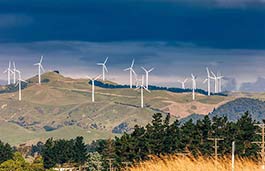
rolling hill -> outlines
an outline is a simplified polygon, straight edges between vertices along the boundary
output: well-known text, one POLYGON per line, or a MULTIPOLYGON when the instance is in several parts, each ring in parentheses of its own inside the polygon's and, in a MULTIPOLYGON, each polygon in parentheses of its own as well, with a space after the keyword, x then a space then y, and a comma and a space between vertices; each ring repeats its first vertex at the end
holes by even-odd
MULTIPOLYGON (((25 86, 22 92, 22 101, 17 101, 17 91, 0 93, 0 139, 14 145, 21 143, 31 143, 52 136, 59 138, 71 138, 72 136, 83 135, 88 143, 94 139, 111 137, 121 132, 131 130, 135 124, 144 125, 148 123, 152 118, 153 113, 160 112, 163 114, 169 113, 176 118, 184 118, 192 114, 198 114, 205 115, 222 105, 237 98, 237 96, 219 96, 217 95, 208 97, 202 94, 197 94, 197 100, 192 102, 190 93, 176 93, 165 90, 152 90, 152 93, 144 93, 145 109, 140 108, 140 93, 132 89, 124 88, 107 89, 109 88, 96 87, 95 98, 95 102, 91 103, 91 86, 88 79, 74 79, 62 76, 57 72, 48 72, 42 75, 42 85, 38 85, 36 76, 27 80, 29 84, 25 86)), ((116 84, 111 82, 106 82, 109 84, 116 84)), ((0 89, 5 90, 5 86, 0 89)))

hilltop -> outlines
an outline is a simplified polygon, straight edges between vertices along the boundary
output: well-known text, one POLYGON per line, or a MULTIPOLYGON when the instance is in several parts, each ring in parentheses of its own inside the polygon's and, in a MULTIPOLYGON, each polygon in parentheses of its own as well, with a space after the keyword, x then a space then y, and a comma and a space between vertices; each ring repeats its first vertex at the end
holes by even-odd
MULTIPOLYGON (((165 90, 154 90, 150 93, 144 92, 144 99, 146 107, 143 109, 140 108, 140 92, 133 89, 123 88, 109 89, 96 86, 95 97, 95 103, 91 103, 91 86, 88 79, 76 79, 65 77, 57 72, 48 72, 42 75, 42 85, 37 85, 37 76, 30 78, 22 91, 22 101, 17 101, 17 89, 13 87, 13 91, 3 92, 0 95, 0 123, 1 139, 12 144, 16 144, 24 142, 34 142, 45 139, 50 136, 61 137, 68 137, 80 135, 84 135, 87 142, 99 138, 108 138, 124 131, 131 131, 135 124, 144 125, 150 122, 153 113, 159 112, 164 115, 169 113, 176 118, 184 118, 192 114, 198 114, 205 115, 211 112, 216 108, 236 98, 232 96, 206 96, 202 94, 197 94, 197 100, 192 102, 190 93, 176 93, 165 90)), ((109 81, 104 83, 116 85, 118 84, 109 81)))

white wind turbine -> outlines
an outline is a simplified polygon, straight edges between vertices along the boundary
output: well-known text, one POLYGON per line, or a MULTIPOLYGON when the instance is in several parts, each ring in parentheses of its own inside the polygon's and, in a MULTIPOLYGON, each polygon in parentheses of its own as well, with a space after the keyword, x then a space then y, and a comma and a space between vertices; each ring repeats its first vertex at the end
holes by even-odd
POLYGON ((211 73, 213 76, 213 78, 215 82, 215 93, 218 93, 218 78, 214 73, 212 70, 211 73))
POLYGON ((207 82, 208 83, 208 87, 207 85, 208 91, 207 89, 208 93, 208 96, 212 95, 211 94, 211 79, 214 79, 214 77, 211 77, 210 72, 207 66, 206 68, 207 74, 207 78, 202 82, 205 83, 207 82))
POLYGON ((144 76, 142 76, 142 81, 141 85, 136 88, 135 90, 136 90, 140 89, 141 93, 141 108, 145 107, 144 106, 144 104, 143 91, 145 90, 150 93, 150 92, 144 85, 144 76))
POLYGON ((101 65, 102 67, 102 80, 105 81, 105 72, 108 72, 108 70, 106 66, 107 60, 108 62, 108 57, 106 57, 105 61, 102 63, 97 63, 97 65, 101 65))
POLYGON ((152 68, 148 70, 143 67, 140 67, 145 71, 146 77, 145 76, 146 81, 145 83, 147 84, 145 85, 148 90, 149 84, 149 73, 153 71, 155 69, 153 68, 152 68))
POLYGON ((14 61, 13 63, 13 82, 15 85, 16 81, 16 66, 14 61))
POLYGON ((224 76, 220 75, 217 75, 218 83, 218 92, 222 92, 222 80, 224 76))
POLYGON ((192 99, 195 100, 195 96, 196 84, 196 79, 197 77, 192 74, 191 73, 192 81, 192 99))
POLYGON ((21 72, 19 70, 15 69, 15 72, 19 73, 18 74, 18 81, 15 86, 19 86, 19 101, 23 100, 22 99, 21 86, 21 82, 23 82, 28 83, 26 81, 21 79, 21 72))
POLYGON ((41 69, 44 73, 45 71, 42 65, 43 56, 41 56, 40 62, 33 65, 38 66, 38 83, 41 84, 41 69))
POLYGON ((182 86, 182 89, 185 89, 185 84, 188 80, 187 77, 184 81, 178 80, 179 84, 180 82, 182 86))
POLYGON ((125 71, 129 71, 130 73, 130 88, 132 88, 132 87, 133 82, 132 84, 133 80, 132 79, 133 73, 135 77, 136 75, 136 74, 134 70, 133 69, 134 64, 135 60, 133 58, 133 60, 130 67, 123 70, 125 71))
POLYGON ((7 77, 8 80, 8 85, 12 84, 11 83, 11 74, 15 73, 14 72, 11 68, 11 63, 9 60, 9 66, 4 72, 4 73, 8 73, 7 74, 8 79, 7 77))
POLYGON ((92 83, 92 102, 96 101, 95 100, 95 83, 94 85, 95 81, 96 80, 102 76, 100 75, 97 76, 93 78, 87 77, 90 79, 92 83))

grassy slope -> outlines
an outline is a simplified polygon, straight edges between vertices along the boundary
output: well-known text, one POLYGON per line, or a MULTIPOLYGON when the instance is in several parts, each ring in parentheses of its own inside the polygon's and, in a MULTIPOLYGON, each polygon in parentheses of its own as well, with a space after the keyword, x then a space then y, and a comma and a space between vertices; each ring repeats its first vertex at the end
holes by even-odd
POLYGON ((111 135, 111 129, 123 122, 127 122, 131 128, 136 124, 144 125, 150 122, 153 113, 160 110, 163 112, 169 112, 174 115, 184 117, 193 113, 207 114, 214 108, 224 103, 233 99, 232 97, 213 96, 209 97, 202 95, 197 95, 197 102, 192 102, 190 93, 173 93, 165 91, 152 91, 152 93, 144 92, 144 98, 145 104, 149 106, 143 109, 140 108, 140 92, 129 89, 104 89, 96 87, 95 103, 91 103, 91 86, 87 84, 88 80, 82 79, 75 80, 70 78, 66 78, 58 74, 52 73, 45 73, 41 79, 49 79, 50 81, 41 85, 36 85, 37 77, 27 80, 31 83, 28 88, 22 90, 23 101, 17 101, 17 93, 0 94, 0 128, 1 132, 0 139, 7 141, 13 144, 21 143, 30 140, 35 140, 45 138, 52 136, 56 137, 67 138, 80 134, 85 135, 87 140, 96 139, 101 137, 105 138, 111 135), (42 127, 46 125, 53 127, 63 127, 55 131, 45 132, 42 127), (12 121, 19 122, 24 128, 15 126, 14 124, 6 123, 6 121, 12 121), (91 124, 97 125, 97 130, 91 130, 91 124), (69 123, 73 122, 73 126, 66 126, 66 122, 69 123), (87 131, 93 132, 87 135, 87 131))

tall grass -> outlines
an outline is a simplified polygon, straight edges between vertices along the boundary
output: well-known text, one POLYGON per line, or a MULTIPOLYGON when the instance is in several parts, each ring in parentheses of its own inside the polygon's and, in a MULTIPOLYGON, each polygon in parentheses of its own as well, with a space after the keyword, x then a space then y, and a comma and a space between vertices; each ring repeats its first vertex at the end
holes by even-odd
MULTIPOLYGON (((197 158, 176 156, 164 156, 160 158, 156 157, 151 157, 152 159, 141 163, 134 167, 129 170, 132 171, 230 171, 232 170, 231 163, 231 159, 227 158, 223 158, 216 161, 212 158, 207 158, 201 157, 197 158)), ((235 163, 235 167, 234 171, 262 171, 261 167, 258 163, 248 159, 236 159, 235 163)))

